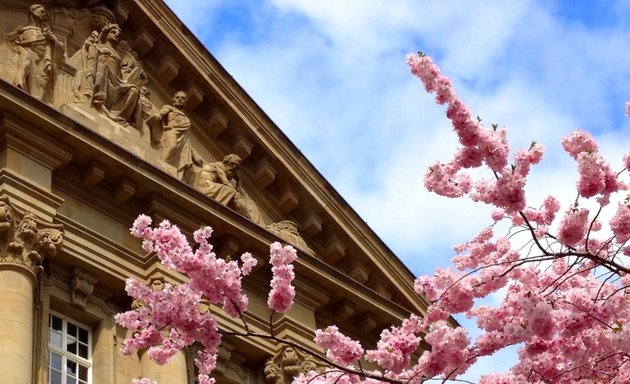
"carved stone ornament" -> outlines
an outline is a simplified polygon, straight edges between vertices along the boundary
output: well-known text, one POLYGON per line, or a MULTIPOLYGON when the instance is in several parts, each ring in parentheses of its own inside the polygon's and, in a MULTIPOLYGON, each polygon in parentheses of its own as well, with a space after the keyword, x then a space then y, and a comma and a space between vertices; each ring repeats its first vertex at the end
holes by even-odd
POLYGON ((35 274, 45 258, 53 258, 62 246, 63 236, 62 225, 43 222, 29 212, 25 212, 11 205, 7 197, 0 197, 0 265, 16 265, 25 267, 35 274))
POLYGON ((93 293, 94 287, 98 280, 91 274, 74 267, 73 273, 73 277, 71 281, 71 301, 72 305, 83 310, 87 307, 87 301, 89 296, 93 293))
POLYGON ((148 80, 138 53, 132 50, 130 44, 122 38, 122 30, 115 22, 114 14, 102 6, 87 8, 46 7, 40 4, 33 4, 26 8, 27 22, 22 26, 5 32, 5 39, 0 39, 0 77, 42 101, 57 107, 83 108, 90 114, 103 116, 116 124, 141 130, 142 126, 141 88, 148 80))
POLYGON ((203 163, 202 167, 196 171, 194 186, 204 194, 223 205, 232 209, 256 223, 263 226, 264 224, 260 211, 242 188, 238 172, 241 162, 241 158, 235 154, 227 154, 221 162, 203 163))
MULTIPOLYGON (((95 1, 66 0, 53 5, 32 4, 24 7, 22 19, 0 31, 0 68, 0 78, 10 83, 132 151, 140 157, 197 189, 210 198, 233 210, 302 250, 312 253, 292 221, 272 223, 242 186, 238 171, 243 159, 251 154, 253 145, 246 137, 238 137, 230 154, 215 162, 204 160, 193 146, 191 129, 193 122, 185 109, 203 100, 203 92, 194 85, 187 87, 188 92, 178 91, 161 108, 152 102, 148 76, 140 55, 153 44, 131 43, 123 38, 123 30, 116 22, 115 14, 109 9, 95 1)), ((299 203, 299 198, 290 190, 280 198, 280 208, 285 213, 291 212, 299 203)), ((317 221, 307 227, 311 232, 319 230, 317 221)), ((257 181, 267 184, 269 175, 257 181)), ((123 192, 117 199, 127 198, 123 192)), ((148 35, 147 42, 153 38, 148 35)), ((177 62, 172 65, 181 67, 177 62)))
POLYGON ((313 252, 308 246, 300 234, 298 230, 297 226, 293 221, 289 220, 284 220, 279 222, 270 224, 265 226, 266 229, 288 243, 308 252, 313 253, 313 252))
POLYGON ((266 384, 289 384, 301 373, 305 373, 314 370, 321 371, 326 367, 320 364, 312 357, 290 346, 287 346, 282 349, 273 357, 266 361, 263 370, 266 384))

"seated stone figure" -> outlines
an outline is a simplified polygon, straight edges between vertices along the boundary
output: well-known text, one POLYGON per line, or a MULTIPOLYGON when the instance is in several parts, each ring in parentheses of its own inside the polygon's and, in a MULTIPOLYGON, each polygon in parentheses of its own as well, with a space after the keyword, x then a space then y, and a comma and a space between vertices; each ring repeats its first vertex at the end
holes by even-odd
POLYGON ((230 154, 225 156, 221 162, 205 163, 201 168, 196 178, 195 187, 204 194, 223 205, 232 209, 256 223, 263 226, 263 220, 260 211, 249 200, 244 192, 241 188, 239 179, 237 173, 238 168, 241 163, 241 159, 238 155, 230 154))
POLYGON ((134 61, 128 53, 124 56, 116 50, 121 38, 121 28, 116 24, 107 24, 98 32, 93 32, 88 38, 81 49, 71 58, 71 64, 77 66, 80 78, 75 79, 75 102, 82 102, 84 97, 96 109, 114 121, 124 126, 131 126, 137 129, 141 128, 140 88, 133 82, 142 70, 134 61))

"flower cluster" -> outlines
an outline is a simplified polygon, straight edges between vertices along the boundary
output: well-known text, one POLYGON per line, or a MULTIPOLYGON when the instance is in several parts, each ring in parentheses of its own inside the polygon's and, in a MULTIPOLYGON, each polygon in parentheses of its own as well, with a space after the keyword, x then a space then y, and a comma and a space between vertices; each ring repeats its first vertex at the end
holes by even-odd
POLYGON ((274 242, 270 247, 270 262, 272 266, 273 277, 270 284, 271 288, 267 303, 269 307, 276 312, 283 313, 287 312, 292 306, 295 295, 295 290, 291 283, 295 277, 292 263, 297 257, 297 251, 290 245, 282 246, 279 242, 274 242))
POLYGON ((317 345, 327 350, 327 357, 337 364, 345 365, 349 365, 354 363, 362 357, 364 351, 359 342, 351 339, 340 332, 336 326, 328 326, 325 330, 315 330, 315 341, 317 345))
MULTIPOLYGON (((176 285, 160 281, 150 287, 134 279, 127 280, 126 291, 135 301, 134 309, 117 315, 115 320, 132 331, 133 337, 123 343, 122 352, 129 354, 136 350, 147 350, 148 355, 159 364, 165 364, 176 352, 198 341, 205 348, 197 357, 195 362, 199 370, 199 381, 203 384, 215 383, 210 375, 216 364, 216 359, 221 338, 216 320, 209 305, 220 305, 227 314, 233 317, 240 317, 247 309, 248 300, 242 289, 241 277, 249 275, 258 262, 250 253, 241 255, 241 265, 235 260, 228 260, 217 257, 209 241, 212 231, 208 226, 194 232, 193 237, 196 244, 195 250, 177 227, 164 220, 156 228, 151 227, 151 219, 145 215, 139 215, 131 229, 131 234, 143 240, 143 248, 149 252, 155 252, 163 265, 187 276, 188 282, 176 285)), ((290 263, 294 257, 284 256, 281 261, 284 266, 281 278, 286 280, 286 270, 291 268, 290 263)), ((278 259, 278 249, 274 246, 272 250, 272 259, 278 259)), ((138 383, 151 383, 142 378, 138 383)))
POLYGON ((582 208, 570 208, 565 214, 560 223, 558 230, 557 238, 560 243, 568 246, 575 247, 580 241, 584 240, 588 228, 589 210, 582 208))
POLYGON ((134 379, 132 380, 132 384, 159 384, 155 381, 147 378, 141 378, 139 379, 134 379))
POLYGON ((617 175, 610 166, 604 159, 599 150, 598 146, 590 134, 580 131, 575 131, 568 136, 562 139, 562 143, 565 150, 576 160, 580 177, 577 183, 577 189, 579 194, 586 198, 601 195, 606 202, 610 195, 624 187, 617 181, 617 175))
POLYGON ((467 107, 458 97, 452 87, 451 81, 443 75, 430 57, 423 55, 407 55, 407 61, 412 73, 421 80, 427 92, 436 94, 436 102, 447 106, 446 116, 449 118, 462 146, 449 163, 435 163, 429 167, 425 175, 425 185, 428 190, 447 197, 459 197, 469 194, 474 201, 479 201, 499 207, 509 213, 524 209, 526 204, 524 190, 526 177, 532 164, 538 163, 542 157, 543 149, 540 144, 533 143, 529 150, 521 150, 516 153, 512 166, 508 166, 509 148, 506 129, 500 129, 494 124, 490 130, 483 126, 480 119, 474 118, 467 107), (478 168, 484 164, 494 172, 494 178, 474 181, 463 169, 478 168))
POLYGON ((416 351, 422 339, 417 334, 421 331, 420 318, 415 315, 411 315, 409 319, 404 320, 400 327, 392 327, 391 330, 383 330, 381 334, 375 350, 371 350, 366 353, 367 359, 375 363, 382 369, 396 373, 400 373, 409 366, 412 354, 416 351))
POLYGON ((624 203, 620 203, 617 207, 617 211, 613 217, 610 221, 610 227, 615 237, 615 241, 620 244, 624 244, 630 240, 630 210, 629 195, 624 203))

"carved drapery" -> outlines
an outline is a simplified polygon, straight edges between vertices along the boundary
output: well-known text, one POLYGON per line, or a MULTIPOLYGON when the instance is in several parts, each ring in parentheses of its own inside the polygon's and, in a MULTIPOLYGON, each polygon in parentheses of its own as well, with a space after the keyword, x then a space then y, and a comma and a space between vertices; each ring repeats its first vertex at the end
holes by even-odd
POLYGON ((0 197, 0 265, 15 265, 24 267, 35 274, 45 258, 53 258, 62 247, 63 235, 62 225, 46 223, 38 219, 31 213, 23 211, 11 205, 7 197, 0 197))

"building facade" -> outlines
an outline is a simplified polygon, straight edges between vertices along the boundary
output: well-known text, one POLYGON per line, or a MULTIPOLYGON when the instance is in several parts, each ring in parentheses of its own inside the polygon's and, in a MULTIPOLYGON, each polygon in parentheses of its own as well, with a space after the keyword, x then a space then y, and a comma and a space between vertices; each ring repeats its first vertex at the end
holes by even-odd
MULTIPOLYGON (((275 240, 293 244, 298 250, 295 307, 285 315, 273 317, 276 334, 314 350, 313 330, 334 323, 368 347, 374 344, 381 328, 397 323, 411 312, 423 314, 428 303, 413 292, 411 274, 161 0, 61 0, 38 3, 10 0, 0 1, 0 283, 0 383, 122 384, 143 375, 171 384, 194 383, 193 350, 180 352, 167 366, 159 367, 142 354, 123 356, 119 349, 128 332, 115 324, 112 316, 132 306, 123 288, 128 276, 147 282, 181 282, 183 277, 160 266, 154 254, 146 254, 127 230, 137 215, 144 212, 157 221, 166 218, 189 234, 204 224, 214 227, 213 243, 219 257, 232 257, 249 250, 261 264, 244 284, 251 300, 247 320, 252 328, 264 332, 268 327, 270 310, 265 306, 270 276, 267 246, 275 240)), ((225 337, 216 374, 218 383, 282 384, 298 371, 317 364, 301 352, 266 341, 225 337)), ((242 325, 216 310, 222 329, 239 330, 242 325)))

